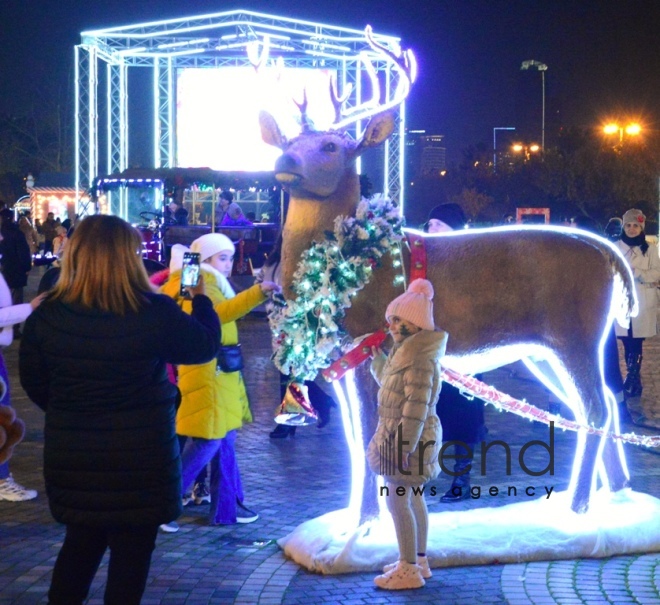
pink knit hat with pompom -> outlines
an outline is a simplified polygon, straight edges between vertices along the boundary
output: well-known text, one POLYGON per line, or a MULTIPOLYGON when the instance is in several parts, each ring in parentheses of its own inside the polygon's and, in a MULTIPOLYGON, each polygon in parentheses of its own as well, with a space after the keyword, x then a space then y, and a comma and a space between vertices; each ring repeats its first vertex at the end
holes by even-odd
POLYGON ((389 322, 389 317, 396 316, 402 318, 423 329, 433 331, 435 327, 433 316, 433 302, 434 290, 432 285, 427 279, 415 279, 410 283, 406 292, 395 299, 389 304, 386 310, 386 318, 389 322))

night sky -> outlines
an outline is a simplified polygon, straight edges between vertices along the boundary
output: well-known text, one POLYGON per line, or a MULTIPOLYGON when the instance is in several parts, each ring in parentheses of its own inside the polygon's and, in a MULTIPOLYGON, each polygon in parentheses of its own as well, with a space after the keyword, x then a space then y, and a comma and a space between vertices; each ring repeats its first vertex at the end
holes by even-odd
POLYGON ((420 63, 420 74, 408 104, 408 125, 445 135, 450 160, 458 158, 463 147, 481 142, 491 145, 493 127, 510 125, 515 117, 515 97, 521 62, 533 59, 547 64, 546 93, 548 111, 559 112, 557 122, 564 126, 596 127, 607 116, 639 119, 648 130, 660 129, 660 0, 558 0, 426 0, 422 2, 403 2, 391 0, 245 0, 233 3, 204 0, 0 0, 0 111, 16 111, 22 107, 36 85, 46 89, 73 77, 73 46, 80 41, 79 33, 84 30, 238 9, 254 10, 265 13, 360 29, 370 22, 376 31, 401 37, 404 47, 413 47, 420 63))

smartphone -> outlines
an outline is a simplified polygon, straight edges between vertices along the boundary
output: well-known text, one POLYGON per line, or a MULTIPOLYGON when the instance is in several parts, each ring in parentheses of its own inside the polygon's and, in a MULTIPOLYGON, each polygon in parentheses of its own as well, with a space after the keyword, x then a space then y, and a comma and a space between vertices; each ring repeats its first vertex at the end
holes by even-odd
POLYGON ((185 252, 183 256, 182 272, 181 277, 180 295, 185 297, 186 293, 185 289, 189 287, 194 287, 198 284, 200 275, 200 254, 193 252, 185 252))

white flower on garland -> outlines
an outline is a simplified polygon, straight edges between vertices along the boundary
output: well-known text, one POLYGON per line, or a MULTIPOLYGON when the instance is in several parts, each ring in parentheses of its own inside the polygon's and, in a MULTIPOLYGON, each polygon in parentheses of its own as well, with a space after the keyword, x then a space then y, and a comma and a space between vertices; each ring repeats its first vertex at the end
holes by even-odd
POLYGON ((273 359, 280 371, 299 381, 313 379, 319 370, 330 365, 332 352, 339 346, 344 333, 339 326, 347 308, 351 306, 351 300, 369 281, 373 268, 380 266, 383 255, 392 251, 393 243, 401 241, 403 222, 396 205, 386 198, 379 197, 368 200, 363 198, 358 205, 355 217, 338 216, 334 222, 334 230, 322 243, 314 242, 304 254, 293 277, 296 299, 272 310, 269 319, 276 348, 273 359))

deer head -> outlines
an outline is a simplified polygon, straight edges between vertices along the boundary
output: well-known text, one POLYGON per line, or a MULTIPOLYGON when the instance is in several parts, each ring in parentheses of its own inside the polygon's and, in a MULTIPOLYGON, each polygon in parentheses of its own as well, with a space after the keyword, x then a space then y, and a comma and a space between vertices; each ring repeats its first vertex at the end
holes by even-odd
MULTIPOLYGON (((328 131, 316 131, 307 116, 307 99, 305 94, 302 102, 297 104, 301 114, 301 134, 288 141, 273 117, 267 112, 260 112, 260 123, 263 141, 284 151, 275 165, 275 177, 290 193, 289 209, 283 232, 282 275, 286 294, 300 255, 314 239, 321 239, 325 230, 332 229, 334 219, 339 215, 353 215, 360 199, 359 180, 355 166, 355 159, 368 148, 381 144, 391 135, 395 127, 394 109, 400 105, 408 94, 416 72, 414 57, 411 51, 392 50, 376 42, 369 26, 364 32, 368 43, 375 52, 394 66, 399 75, 397 83, 393 88, 391 98, 382 100, 377 75, 371 59, 365 52, 359 56, 365 67, 365 72, 371 80, 371 97, 355 107, 344 109, 345 102, 350 94, 350 86, 340 98, 335 79, 331 77, 329 94, 335 109, 335 121, 328 131), (370 118, 364 131, 357 141, 345 131, 349 125, 370 118)), ((262 53, 257 68, 266 62, 262 53)))

